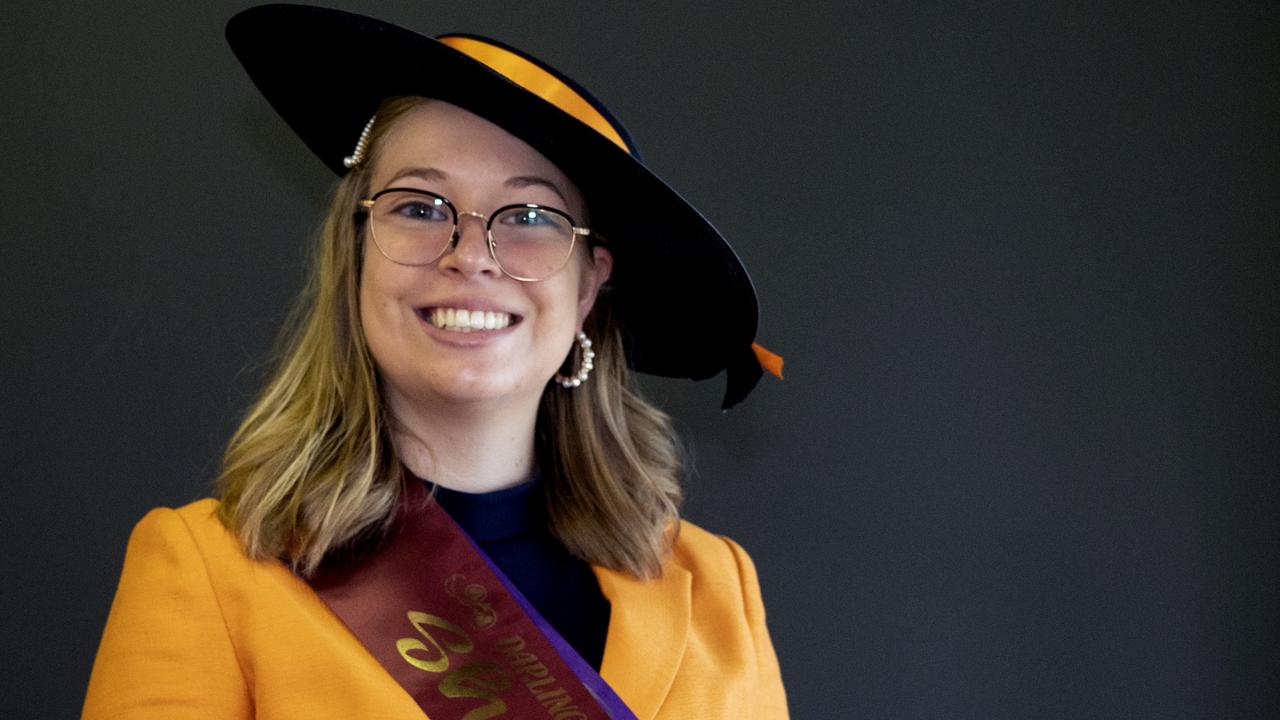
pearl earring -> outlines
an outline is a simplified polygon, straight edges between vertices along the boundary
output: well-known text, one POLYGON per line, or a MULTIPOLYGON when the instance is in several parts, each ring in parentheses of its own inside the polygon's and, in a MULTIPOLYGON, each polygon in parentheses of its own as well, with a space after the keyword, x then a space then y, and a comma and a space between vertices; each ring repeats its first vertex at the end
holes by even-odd
POLYGON ((585 382, 594 366, 593 361, 595 354, 592 348, 592 342, 583 331, 577 331, 576 338, 579 345, 581 358, 578 370, 573 376, 565 376, 558 373, 553 377, 563 388, 570 389, 578 387, 585 382))

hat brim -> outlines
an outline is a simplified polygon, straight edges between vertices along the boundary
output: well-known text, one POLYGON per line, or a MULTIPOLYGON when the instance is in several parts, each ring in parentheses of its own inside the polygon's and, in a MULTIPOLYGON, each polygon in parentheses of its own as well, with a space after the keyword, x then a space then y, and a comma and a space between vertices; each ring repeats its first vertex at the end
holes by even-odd
POLYGON ((420 95, 449 102, 489 120, 537 150, 565 173, 585 196, 593 230, 606 238, 615 260, 610 292, 623 333, 628 363, 635 370, 660 376, 705 379, 727 370, 729 377, 723 407, 734 405, 751 391, 762 372, 750 348, 759 322, 756 295, 747 272, 726 240, 699 212, 633 156, 575 118, 474 59, 434 39, 382 21, 337 10, 296 5, 266 5, 245 10, 228 21, 226 35, 232 49, 266 99, 313 152, 339 175, 347 171, 341 162, 380 103, 388 97, 420 95))

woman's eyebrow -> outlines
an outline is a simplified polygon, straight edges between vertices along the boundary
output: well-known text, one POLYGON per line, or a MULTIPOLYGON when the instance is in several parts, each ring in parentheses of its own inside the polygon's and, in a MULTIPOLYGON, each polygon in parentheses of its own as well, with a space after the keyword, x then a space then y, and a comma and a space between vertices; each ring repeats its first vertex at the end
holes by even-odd
POLYGON ((537 185, 545 186, 551 190, 559 197, 561 201, 567 205, 568 201, 563 191, 551 180, 543 177, 530 175, 528 176, 516 176, 509 179, 505 183, 508 187, 521 188, 537 185))
MULTIPOLYGON (((412 177, 431 182, 441 182, 448 179, 448 174, 441 170, 431 167, 410 166, 402 169, 386 182, 388 186, 403 178, 412 177)), ((565 194, 556 183, 545 177, 533 175, 512 176, 505 183, 506 187, 521 188, 538 185, 547 187, 557 195, 563 203, 569 204, 565 194)))
POLYGON ((398 180, 408 177, 415 177, 423 180, 435 182, 443 181, 447 179, 447 174, 440 170, 430 167, 417 167, 415 166, 402 169, 389 180, 387 182, 388 186, 398 180))

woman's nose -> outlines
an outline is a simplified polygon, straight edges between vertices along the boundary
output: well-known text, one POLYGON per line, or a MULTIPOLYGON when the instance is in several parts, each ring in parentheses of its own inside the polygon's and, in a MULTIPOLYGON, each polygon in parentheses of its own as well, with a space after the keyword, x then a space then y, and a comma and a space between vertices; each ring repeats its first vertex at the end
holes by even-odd
POLYGON ((487 218, 475 212, 459 212, 451 246, 438 261, 438 266, 442 271, 459 273, 465 276, 472 276, 481 274, 498 275, 500 271, 490 252, 487 239, 487 218))

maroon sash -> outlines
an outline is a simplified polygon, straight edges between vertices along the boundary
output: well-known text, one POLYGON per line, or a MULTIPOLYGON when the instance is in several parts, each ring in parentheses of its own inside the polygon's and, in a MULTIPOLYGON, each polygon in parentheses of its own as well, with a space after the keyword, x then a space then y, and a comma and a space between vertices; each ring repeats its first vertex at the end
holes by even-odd
POLYGON ((529 604, 445 511, 429 495, 421 482, 408 481, 396 525, 378 548, 353 559, 326 562, 309 583, 321 598, 433 720, 480 720, 497 717, 579 720, 610 718, 634 720, 634 716, 601 678, 529 604))

